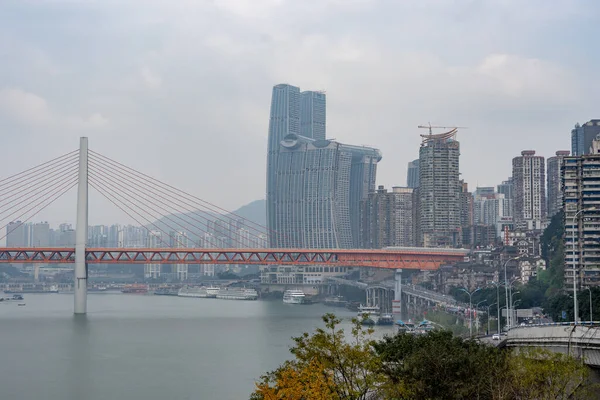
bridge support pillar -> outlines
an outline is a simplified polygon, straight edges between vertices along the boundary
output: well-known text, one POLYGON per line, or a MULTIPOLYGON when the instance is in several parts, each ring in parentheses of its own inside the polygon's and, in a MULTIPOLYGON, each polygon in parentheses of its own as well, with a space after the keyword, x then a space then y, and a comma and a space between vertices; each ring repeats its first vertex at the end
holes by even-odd
POLYGON ((74 288, 74 314, 85 314, 87 309, 87 273, 86 250, 88 231, 88 137, 80 137, 78 181, 77 209, 76 232, 75 255, 74 288))
POLYGON ((402 303, 402 291, 401 287, 402 283, 402 269, 396 269, 395 274, 395 282, 394 299, 392 303, 392 311, 395 321, 401 319, 402 303))

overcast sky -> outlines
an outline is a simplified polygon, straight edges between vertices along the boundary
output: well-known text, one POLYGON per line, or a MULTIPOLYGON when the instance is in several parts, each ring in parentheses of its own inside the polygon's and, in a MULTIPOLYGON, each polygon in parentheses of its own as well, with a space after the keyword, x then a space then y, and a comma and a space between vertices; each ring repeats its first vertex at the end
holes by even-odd
MULTIPOLYGON (((599 116, 598 46, 600 5, 597 1, 503 0, 421 0, 417 1, 377 0, 1 0, 0 5, 0 131, 3 153, 1 176, 7 176, 77 148, 80 135, 90 137, 90 148, 231 210, 264 196, 267 137, 271 88, 278 83, 291 83, 304 89, 327 91, 327 136, 351 144, 367 144, 383 150, 378 172, 378 184, 389 186, 406 184, 406 163, 418 157, 420 124, 468 126, 458 134, 461 145, 461 173, 471 187, 498 184, 511 174, 511 159, 527 148, 547 157, 560 149, 570 149, 571 126, 599 116)), ((92 197, 89 223, 128 222, 122 212, 92 197)), ((75 221, 72 197, 37 216, 56 224, 62 220, 75 221)))

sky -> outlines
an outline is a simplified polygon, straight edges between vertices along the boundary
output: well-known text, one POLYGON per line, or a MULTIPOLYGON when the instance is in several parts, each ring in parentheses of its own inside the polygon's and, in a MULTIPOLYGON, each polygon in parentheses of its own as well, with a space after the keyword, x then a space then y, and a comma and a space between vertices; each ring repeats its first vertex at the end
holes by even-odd
MULTIPOLYGON (((600 54, 597 50, 599 3, 595 1, 509 0, 300 0, 1 0, 0 5, 0 131, 4 161, 0 177, 7 176, 76 149, 80 136, 88 136, 91 149, 230 210, 265 196, 266 153, 271 89, 277 83, 290 83, 304 90, 324 90, 327 94, 327 136, 345 143, 378 147, 384 154, 378 168, 377 183, 387 187, 405 185, 407 163, 418 157, 420 125, 463 126, 458 135, 461 146, 460 170, 469 187, 496 185, 511 175, 511 159, 527 148, 549 158, 559 149, 570 150, 570 131, 575 123, 599 117, 600 82, 597 78, 600 54)), ((90 224, 130 223, 126 215, 91 192, 90 224)), ((75 223, 74 191, 32 219, 75 223)))

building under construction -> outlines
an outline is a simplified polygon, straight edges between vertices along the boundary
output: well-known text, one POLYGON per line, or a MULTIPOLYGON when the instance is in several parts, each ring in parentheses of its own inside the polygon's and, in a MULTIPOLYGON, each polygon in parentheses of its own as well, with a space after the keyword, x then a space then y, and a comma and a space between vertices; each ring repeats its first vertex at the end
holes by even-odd
POLYGON ((460 195, 462 188, 459 179, 459 164, 460 148, 459 143, 456 139, 457 128, 453 128, 447 132, 439 134, 432 134, 430 126, 430 130, 428 135, 421 135, 423 139, 419 154, 419 186, 418 245, 426 247, 453 247, 461 245, 461 218, 460 195))

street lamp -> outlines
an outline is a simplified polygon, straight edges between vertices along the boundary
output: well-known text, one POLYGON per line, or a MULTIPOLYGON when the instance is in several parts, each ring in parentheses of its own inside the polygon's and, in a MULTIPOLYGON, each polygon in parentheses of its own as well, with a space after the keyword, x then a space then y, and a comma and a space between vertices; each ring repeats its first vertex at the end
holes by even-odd
MULTIPOLYGON (((479 309, 479 305, 483 303, 487 302, 487 300, 484 300, 477 303, 475 309, 477 313, 476 326, 477 324, 477 333, 479 333, 479 312, 478 314, 479 309)), ((489 321, 489 317, 488 315, 488 319, 489 321)))
MULTIPOLYGON (((497 306, 498 312, 498 316, 500 311, 499 303, 492 303, 492 304, 487 306, 487 310, 488 310, 487 315, 487 319, 488 327, 487 332, 489 335, 490 327, 490 308, 495 305, 497 306)), ((499 321, 499 316, 498 319, 497 323, 498 327, 498 335, 500 334, 499 321)))
POLYGON ((513 290, 513 284, 520 280, 522 278, 514 278, 509 284, 509 299, 510 319, 510 326, 512 326, 514 322, 513 320, 514 314, 514 310, 512 305, 513 301, 513 294, 520 293, 520 291, 517 291, 513 293, 512 288, 513 290))
POLYGON ((589 291, 590 299, 589 304, 590 302, 590 324, 593 320, 593 316, 592 303, 592 295, 591 288, 589 287, 585 288, 589 291))
POLYGON ((482 289, 480 288, 476 288, 473 292, 469 292, 468 290, 464 288, 460 288, 459 290, 463 291, 469 295, 469 321, 470 337, 472 337, 472 295, 478 291, 482 289))
MULTIPOLYGON (((505 279, 505 287, 506 303, 509 307, 509 295, 508 291, 509 289, 509 284, 507 274, 507 264, 511 261, 519 259, 527 255, 525 254, 520 254, 520 255, 509 259, 505 261, 504 265, 505 279)), ((507 309, 507 324, 510 328, 511 325, 509 312, 510 310, 508 306, 507 309)))
MULTIPOLYGON (((579 214, 585 211, 595 211, 597 207, 591 207, 587 208, 583 208, 575 213, 572 219, 572 252, 573 274, 574 312, 574 324, 576 325, 579 319, 578 307, 577 294, 577 281, 578 263, 575 262, 575 222, 579 214)), ((579 230, 577 226, 578 238, 579 243, 579 230)))
MULTIPOLYGON (((497 310, 497 333, 500 334, 500 320, 499 293, 499 289, 500 283, 498 282, 492 282, 494 281, 490 282, 490 283, 496 286, 497 290, 497 300, 496 304, 498 305, 497 310)), ((488 311, 488 322, 489 320, 489 309, 488 311)))

